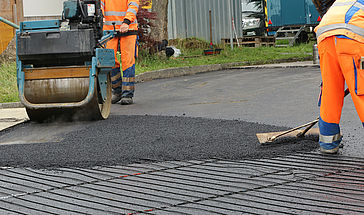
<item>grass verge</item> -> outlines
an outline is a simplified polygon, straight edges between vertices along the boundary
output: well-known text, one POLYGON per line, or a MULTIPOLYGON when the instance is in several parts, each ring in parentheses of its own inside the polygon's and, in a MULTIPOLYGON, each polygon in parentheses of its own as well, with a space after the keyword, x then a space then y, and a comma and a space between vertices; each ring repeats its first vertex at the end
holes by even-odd
MULTIPOLYGON (((163 54, 159 55, 158 54, 152 55, 142 51, 136 65, 136 73, 140 74, 145 72, 168 68, 216 64, 232 63, 241 62, 242 65, 246 65, 263 64, 293 59, 300 60, 306 60, 312 56, 312 49, 313 43, 303 44, 298 46, 278 48, 270 47, 248 48, 250 47, 236 47, 232 51, 229 46, 216 48, 224 48, 220 55, 206 56, 203 55, 203 50, 209 49, 209 45, 207 42, 193 38, 192 39, 178 40, 171 41, 171 45, 173 45, 181 50, 182 54, 179 58, 166 58, 163 54)), ((12 61, 3 63, 0 66, 0 103, 11 102, 15 102, 19 101, 16 83, 16 63, 12 61)))
POLYGON ((0 103, 13 102, 19 101, 18 96, 17 86, 16 77, 16 66, 15 62, 8 62, 6 63, 2 63, 0 67, 0 103))
POLYGON ((179 67, 203 65, 215 64, 234 63, 240 62, 244 65, 265 64, 274 62, 278 60, 283 60, 295 59, 298 61, 312 58, 312 51, 313 43, 303 44, 297 46, 277 48, 273 47, 260 47, 256 48, 244 47, 235 47, 233 51, 229 46, 216 48, 223 48, 221 54, 211 56, 203 56, 203 50, 208 49, 208 42, 206 47, 188 48, 177 44, 176 47, 181 49, 182 55, 177 58, 168 58, 158 55, 149 55, 146 53, 140 52, 141 55, 136 66, 136 70, 137 74, 143 73, 145 72, 168 68, 179 67))

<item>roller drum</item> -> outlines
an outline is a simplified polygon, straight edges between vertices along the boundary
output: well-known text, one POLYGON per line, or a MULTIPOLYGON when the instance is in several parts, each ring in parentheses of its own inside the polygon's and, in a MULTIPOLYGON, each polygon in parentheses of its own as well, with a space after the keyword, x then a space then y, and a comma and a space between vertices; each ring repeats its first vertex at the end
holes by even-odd
POLYGON ((101 95, 100 88, 98 81, 98 76, 96 76, 92 83, 94 87, 90 88, 89 67, 54 67, 50 68, 33 68, 25 70, 24 97, 29 104, 40 105, 54 104, 53 108, 43 107, 45 108, 33 108, 30 106, 26 108, 29 118, 33 121, 41 122, 58 120, 65 121, 94 120, 107 119, 110 113, 111 101, 111 83, 110 74, 108 74, 107 79, 106 94, 107 92, 106 100, 103 100, 101 95), (63 106, 64 104, 81 103, 87 100, 90 89, 93 89, 92 96, 90 100, 86 103, 84 105, 72 108, 67 108, 63 106))
POLYGON ((29 80, 25 81, 25 85, 24 92, 25 98, 31 103, 37 104, 56 103, 66 103, 79 102, 86 98, 89 88, 89 78, 67 78, 63 79, 58 79, 36 80, 29 80))

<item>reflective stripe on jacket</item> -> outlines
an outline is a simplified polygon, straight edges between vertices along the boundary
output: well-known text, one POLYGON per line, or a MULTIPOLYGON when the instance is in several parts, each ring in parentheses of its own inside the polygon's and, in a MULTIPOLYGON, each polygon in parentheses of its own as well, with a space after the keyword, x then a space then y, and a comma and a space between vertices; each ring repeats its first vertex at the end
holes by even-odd
POLYGON ((128 23, 129 25, 129 30, 138 30, 137 15, 139 8, 139 0, 101 0, 101 4, 104 14, 105 19, 104 26, 104 30, 113 30, 113 23, 115 23, 115 25, 116 29, 120 28, 120 25, 124 22, 128 23))
POLYGON ((338 35, 344 35, 359 42, 364 43, 364 0, 337 0, 335 2, 324 16, 319 25, 315 29, 317 37, 319 43, 326 38, 331 36, 338 35))

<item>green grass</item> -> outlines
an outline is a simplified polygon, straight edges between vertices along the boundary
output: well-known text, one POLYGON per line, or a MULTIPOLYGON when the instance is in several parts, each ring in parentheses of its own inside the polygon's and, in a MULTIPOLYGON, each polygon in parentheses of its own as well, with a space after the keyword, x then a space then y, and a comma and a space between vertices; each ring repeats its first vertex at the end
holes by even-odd
MULTIPOLYGON (((307 60, 308 57, 312 57, 312 49, 313 43, 298 45, 300 46, 278 48, 270 47, 262 47, 256 48, 242 47, 231 50, 229 46, 216 48, 224 48, 220 55, 208 56, 203 56, 203 50, 209 49, 208 43, 202 40, 191 38, 193 39, 177 40, 171 41, 171 44, 182 50, 182 56, 168 59, 163 55, 150 55, 147 53, 142 51, 136 65, 136 73, 140 74, 145 72, 168 68, 179 67, 203 65, 214 64, 232 63, 239 62, 243 65, 263 64, 275 62, 278 60, 287 60, 291 59, 302 60, 307 60)), ((14 61, 0 64, 0 103, 19 101, 16 83, 16 65, 14 61)))
POLYGON ((3 63, 0 67, 0 103, 10 102, 14 102, 19 101, 16 80, 16 66, 15 62, 11 62, 7 63, 3 63))
POLYGON ((278 60, 294 59, 301 60, 306 60, 312 56, 312 50, 313 42, 292 47, 284 47, 280 48, 270 47, 261 47, 257 48, 243 47, 235 47, 233 51, 229 46, 223 47, 223 50, 220 55, 208 56, 203 56, 203 50, 208 48, 185 49, 184 47, 175 46, 181 49, 182 53, 182 56, 175 58, 170 58, 168 59, 163 56, 155 55, 151 56, 141 52, 136 68, 137 74, 143 73, 149 71, 157 70, 167 68, 213 64, 217 64, 241 62, 242 65, 261 64, 265 64, 275 62, 278 60))

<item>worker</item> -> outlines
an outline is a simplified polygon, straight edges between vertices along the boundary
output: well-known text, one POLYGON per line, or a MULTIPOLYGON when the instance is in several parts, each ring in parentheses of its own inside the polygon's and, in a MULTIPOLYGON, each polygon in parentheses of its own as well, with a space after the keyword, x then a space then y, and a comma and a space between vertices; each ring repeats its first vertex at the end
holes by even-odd
POLYGON ((342 137, 339 124, 344 100, 345 81, 348 87, 358 114, 364 127, 364 73, 363 66, 364 56, 364 0, 336 0, 335 2, 324 16, 319 24, 315 29, 317 37, 322 79, 322 91, 320 105, 320 117, 319 122, 320 138, 319 142, 322 153, 326 153, 333 154, 338 152, 342 137))
POLYGON ((112 70, 111 78, 112 82, 112 103, 114 104, 120 101, 122 105, 128 105, 133 103, 133 100, 135 88, 135 60, 138 51, 137 46, 137 35, 134 34, 138 30, 137 15, 139 7, 139 0, 101 0, 101 4, 104 15, 104 30, 111 30, 115 29, 128 36, 117 37, 111 40, 107 43, 106 48, 113 49, 115 54, 115 66, 112 70), (120 63, 117 57, 117 51, 120 50, 123 75, 121 74, 120 63))

